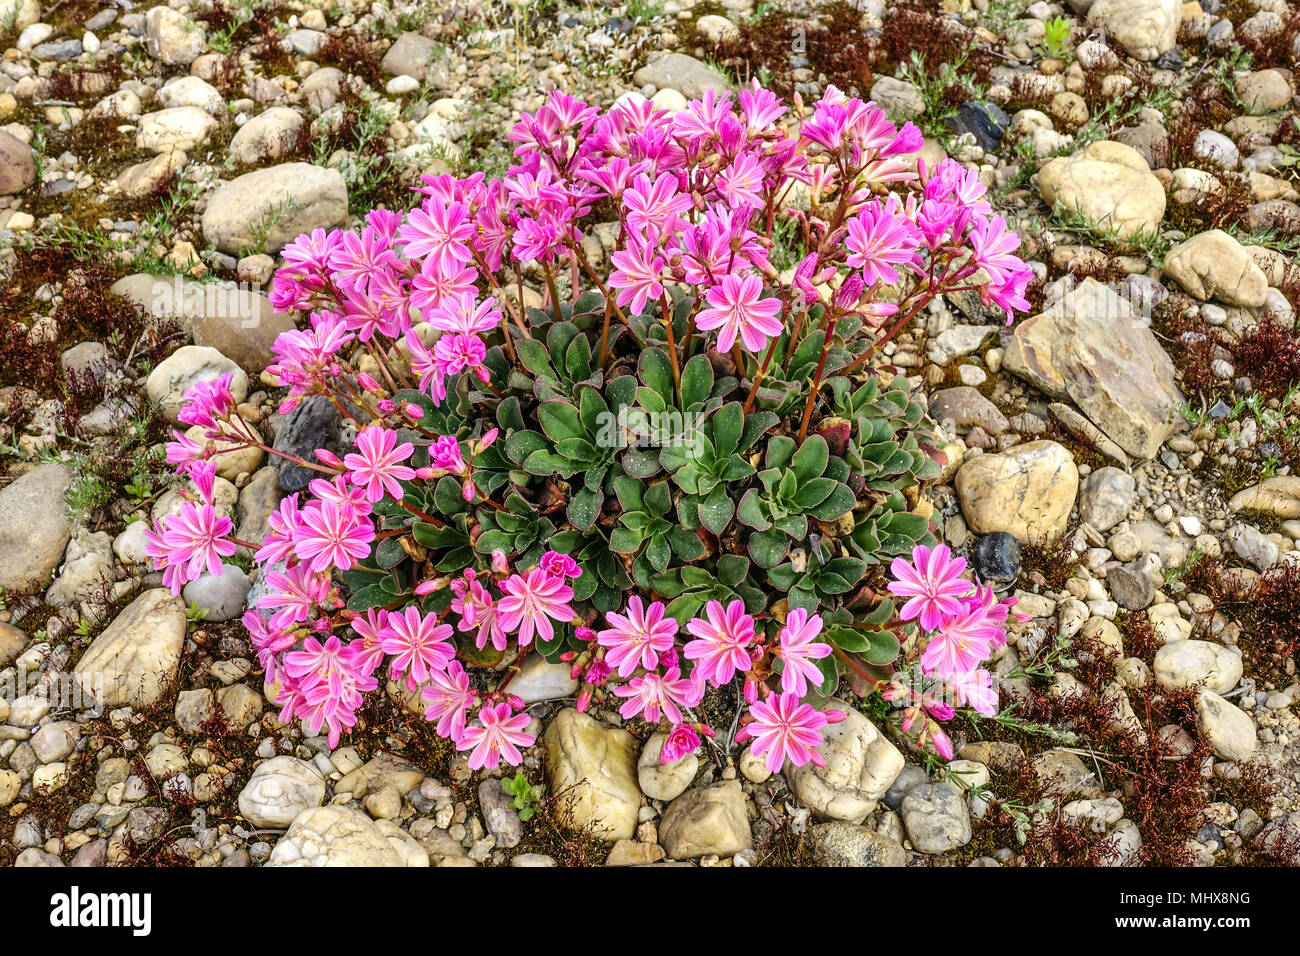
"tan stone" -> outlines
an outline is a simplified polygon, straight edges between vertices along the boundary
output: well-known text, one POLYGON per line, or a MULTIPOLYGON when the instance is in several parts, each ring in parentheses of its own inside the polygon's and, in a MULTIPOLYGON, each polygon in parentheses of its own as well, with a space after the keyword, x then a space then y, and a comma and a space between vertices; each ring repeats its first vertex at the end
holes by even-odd
POLYGON ((1163 272, 1194 297, 1201 300, 1215 299, 1230 305, 1258 308, 1265 303, 1269 283, 1267 278, 1246 247, 1225 232, 1216 229, 1202 233, 1174 247, 1165 257, 1163 272))
POLYGON ((956 487, 967 522, 978 535, 1004 530, 1023 542, 1056 541, 1063 535, 1078 489, 1078 470, 1068 450, 1054 441, 1044 440, 1019 445, 999 454, 983 454, 967 460, 957 475, 956 487))
POLYGON ((1096 235, 1104 235, 1114 231, 1120 240, 1126 242, 1139 235, 1154 236, 1158 231, 1165 209, 1165 191, 1141 155, 1131 147, 1112 141, 1099 141, 1068 157, 1059 157, 1044 164, 1039 175, 1039 194, 1048 205, 1058 204, 1086 220, 1096 235))
POLYGON ((559 802, 558 816, 564 825, 573 829, 591 828, 594 834, 609 842, 633 838, 642 795, 637 784, 637 742, 628 731, 604 726, 593 718, 568 707, 555 716, 544 735, 547 774, 551 793, 559 802))
POLYGON ((1229 506, 1234 513, 1244 510, 1256 510, 1269 512, 1283 519, 1293 519, 1300 518, 1300 476, 1273 476, 1238 492, 1230 499, 1229 506))

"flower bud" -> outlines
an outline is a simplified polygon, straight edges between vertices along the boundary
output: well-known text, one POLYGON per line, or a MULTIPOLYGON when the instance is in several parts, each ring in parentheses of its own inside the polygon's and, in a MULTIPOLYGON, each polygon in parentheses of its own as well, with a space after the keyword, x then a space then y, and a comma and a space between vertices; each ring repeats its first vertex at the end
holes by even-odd
POLYGON ((343 467, 343 462, 337 455, 328 449, 321 448, 315 450, 315 454, 318 460, 324 464, 333 467, 343 467))
POLYGON ((496 549, 492 552, 491 561, 491 565, 494 572, 503 574, 508 572, 509 568, 506 553, 500 549, 496 549))
POLYGON ((373 378, 364 372, 357 373, 357 380, 362 389, 373 394, 377 394, 381 392, 381 388, 373 378))
POLYGON ((585 713, 591 702, 594 688, 590 685, 584 685, 577 697, 575 704, 575 709, 580 713, 585 713))
POLYGON ((390 399, 381 399, 376 404, 377 409, 381 414, 386 415, 391 414, 396 408, 396 403, 390 399))
POLYGON ((421 420, 424 416, 424 410, 418 404, 412 403, 406 403, 403 407, 403 411, 406 416, 411 419, 417 421, 421 420))

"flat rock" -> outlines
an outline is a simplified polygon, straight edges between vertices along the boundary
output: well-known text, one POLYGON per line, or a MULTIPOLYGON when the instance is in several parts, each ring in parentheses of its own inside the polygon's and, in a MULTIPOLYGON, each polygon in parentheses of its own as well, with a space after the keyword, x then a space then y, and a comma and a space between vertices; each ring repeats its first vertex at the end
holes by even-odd
POLYGON ((845 867, 902 867, 907 865, 907 852, 901 845, 885 836, 867 828, 841 821, 833 821, 814 825, 809 832, 809 839, 815 860, 822 866, 845 867))
POLYGON ((1269 285, 1267 277, 1244 246, 1225 232, 1216 229, 1199 234, 1174 247, 1165 257, 1163 271, 1193 297, 1201 300, 1216 299, 1229 305, 1257 308, 1265 304, 1269 285))
MULTIPOLYGON (((306 809, 297 815, 287 832, 277 843, 266 865, 271 867, 294 866, 351 867, 359 866, 398 867, 407 866, 409 862, 391 843, 386 832, 361 811, 344 806, 331 805, 306 809)), ((424 857, 424 864, 429 865, 427 852, 424 857)))
POLYGON ((1173 690, 1202 685, 1217 694, 1226 694, 1238 685, 1243 673, 1242 655, 1227 647, 1206 641, 1196 640, 1175 640, 1164 644, 1156 651, 1153 661, 1153 668, 1156 679, 1163 687, 1173 690))
POLYGON ((1183 401, 1173 364, 1146 322, 1135 316, 1129 305, 1106 286, 1088 277, 1044 312, 1019 323, 1007 347, 1003 367, 1056 399, 1072 401, 1096 426, 1126 452, 1141 458, 1152 458, 1177 426, 1177 410, 1183 401))
POLYGON ((1211 690, 1201 688, 1196 697, 1197 731, 1221 759, 1237 762, 1246 762, 1254 755, 1257 745, 1255 724, 1248 714, 1211 690))
POLYGON ((1229 507, 1234 513, 1244 510, 1254 510, 1267 512, 1285 520, 1300 518, 1300 476, 1272 476, 1259 483, 1237 492, 1229 501, 1229 507))
POLYGON ((966 460, 957 474, 956 487, 965 517, 972 530, 980 535, 1001 531, 1012 534, 1020 543, 1058 540, 1063 534, 1078 490, 1078 471, 1068 450, 1054 441, 1042 440, 1016 446, 1001 453, 979 455, 966 460))
POLYGON ((21 591, 32 585, 45 586, 64 554, 71 536, 71 524, 67 515, 65 496, 75 477, 74 469, 57 463, 47 463, 36 467, 0 490, 0 590, 21 591))
POLYGON ((649 84, 661 89, 670 88, 678 91, 689 100, 699 98, 709 89, 719 94, 730 89, 730 84, 726 77, 694 57, 680 53, 670 53, 636 70, 633 79, 638 86, 649 84))
POLYGON ((543 737, 546 753, 546 766, 550 792, 561 800, 558 815, 565 826, 578 830, 590 827, 594 834, 609 842, 633 838, 642 797, 637 782, 637 754, 635 738, 625 730, 607 727, 591 717, 568 707, 555 716, 543 737))
POLYGON ((1002 434, 1010 427, 1007 418, 994 404, 975 388, 968 386, 958 386, 937 391, 932 396, 929 407, 930 417, 939 423, 950 421, 959 429, 964 430, 977 425, 991 435, 997 436, 1002 434))
POLYGON ((723 780, 707 786, 687 791, 669 805, 659 826, 660 841, 669 857, 676 859, 688 859, 707 855, 730 856, 754 846, 745 808, 745 796, 736 780, 723 780))
POLYGON ((1182 3, 1178 0, 1095 0, 1088 12, 1088 23, 1105 26, 1108 35, 1120 43, 1129 54, 1138 60, 1153 61, 1175 47, 1182 16, 1182 3))
POLYGON ((348 214, 348 197, 344 179, 337 170, 296 162, 257 170, 241 176, 217 188, 210 197, 201 221, 204 240, 225 253, 239 254, 252 250, 275 254, 289 241, 316 228, 331 228, 343 222, 348 214))
POLYGON ((824 744, 817 748, 826 765, 820 768, 811 763, 798 767, 787 767, 787 776, 800 802, 823 819, 835 819, 861 824, 884 796, 904 768, 904 759, 901 753, 867 718, 847 703, 832 699, 827 706, 845 711, 845 721, 823 727, 824 744))
POLYGON ((129 705, 137 709, 145 709, 157 701, 176 680, 186 629, 185 606, 183 601, 164 588, 154 588, 144 592, 125 608, 82 655, 73 672, 84 694, 92 693, 102 687, 104 707, 111 708, 129 705))

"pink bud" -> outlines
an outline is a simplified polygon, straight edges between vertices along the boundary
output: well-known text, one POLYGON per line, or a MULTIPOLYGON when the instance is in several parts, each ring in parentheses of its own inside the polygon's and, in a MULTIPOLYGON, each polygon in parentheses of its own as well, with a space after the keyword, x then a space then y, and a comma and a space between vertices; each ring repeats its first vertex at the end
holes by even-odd
POLYGON ((358 373, 357 377, 358 383, 364 390, 373 394, 378 394, 381 390, 378 384, 372 377, 365 373, 358 373))
POLYGON ((577 697, 575 704, 576 710, 580 713, 585 713, 591 702, 593 691, 592 685, 584 685, 577 697))
POLYGON ((952 760, 955 752, 951 741, 943 730, 936 726, 932 728, 930 735, 931 741, 935 749, 945 760, 952 760))
POLYGON ((414 403, 408 403, 403 406, 403 410, 406 416, 411 419, 416 421, 421 420, 424 416, 424 410, 418 405, 414 403))
POLYGON ((396 403, 390 399, 382 399, 377 402, 377 408, 380 413, 384 415, 391 414, 396 408, 396 403))
POLYGON ((426 466, 416 469, 416 476, 424 480, 428 480, 435 476, 437 470, 431 466, 426 466))
POLYGON ((332 467, 342 467, 343 463, 337 455, 327 449, 315 449, 316 458, 323 463, 332 467))
POLYGON ((522 711, 526 705, 523 699, 513 694, 506 694, 506 700, 514 711, 522 711))
POLYGON ((835 709, 830 709, 824 712, 828 723, 833 724, 841 722, 847 718, 847 714, 843 711, 835 709))
POLYGON ((596 639, 595 633, 591 628, 584 625, 580 626, 575 629, 575 637, 580 641, 588 643, 596 639))
POLYGON ((423 581, 417 584, 414 589, 414 593, 421 596, 431 594, 442 590, 448 585, 448 581, 444 576, 423 581))
POLYGON ((471 480, 465 480, 461 494, 466 502, 472 502, 477 494, 477 489, 471 480))
POLYGON ((493 445, 499 434, 499 429, 494 427, 487 431, 477 444, 477 449, 480 453, 493 445))
POLYGON ((757 683, 751 678, 746 678, 744 685, 744 696, 747 703, 751 705, 757 700, 757 683))

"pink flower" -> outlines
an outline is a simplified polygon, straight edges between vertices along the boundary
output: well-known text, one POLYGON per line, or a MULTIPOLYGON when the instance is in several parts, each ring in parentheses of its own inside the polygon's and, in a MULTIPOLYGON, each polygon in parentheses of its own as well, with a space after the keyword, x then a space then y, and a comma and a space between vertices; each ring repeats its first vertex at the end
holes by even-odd
POLYGON ((724 610, 719 601, 709 601, 705 608, 706 619, 695 618, 687 622, 686 628, 696 639, 687 643, 683 650, 686 658, 695 662, 694 674, 718 687, 729 682, 737 671, 747 671, 752 663, 748 647, 755 637, 754 619, 744 611, 744 601, 734 600, 724 610))
POLYGON ((984 668, 949 677, 948 682, 953 691, 958 703, 968 705, 979 713, 989 717, 996 716, 998 709, 999 695, 989 671, 984 668))
POLYGON ((634 188, 624 191, 623 202, 627 210, 627 223, 630 228, 646 236, 655 237, 670 229, 679 214, 691 208, 693 204, 691 197, 678 191, 676 176, 670 173, 663 173, 652 184, 648 176, 643 174, 636 177, 634 188))
POLYGON ((823 743, 822 729, 828 722, 828 717, 807 704, 800 703, 797 694, 783 693, 764 701, 755 702, 750 707, 750 714, 754 719, 740 728, 735 738, 738 743, 753 738, 751 750, 755 757, 766 755, 765 766, 773 773, 779 773, 787 759, 795 766, 802 766, 810 762, 819 767, 825 766, 825 760, 815 748, 823 743))
POLYGON ((552 575, 565 579, 575 579, 581 576, 583 572, 576 562, 571 556, 553 551, 547 551, 543 556, 540 562, 540 567, 552 575))
POLYGON ((407 215, 407 221, 398 230, 396 238, 405 245, 405 253, 408 258, 430 258, 438 272, 445 274, 457 271, 473 257, 467 243, 474 233, 474 225, 469 219, 464 205, 455 201, 449 204, 436 197, 428 197, 420 208, 412 209, 407 215))
POLYGON ((671 730, 661 749, 660 760, 661 765, 671 764, 696 751, 699 747, 701 742, 698 734, 690 724, 678 723, 671 730))
POLYGON ((691 707, 698 703, 704 687, 682 677, 678 668, 672 666, 662 676, 652 671, 614 688, 614 695, 628 699, 620 709, 620 714, 625 720, 644 712, 644 719, 653 723, 660 719, 661 714, 674 723, 681 723, 683 719, 680 707, 691 707))
MULTIPOLYGON (((947 679, 968 673, 989 657, 995 644, 1005 640, 1001 625, 990 617, 998 605, 989 603, 982 599, 973 597, 964 601, 960 613, 941 622, 938 632, 932 635, 920 659, 923 672, 947 679)), ((992 594, 989 588, 988 597, 991 602, 992 594)))
POLYGON ((472 749, 468 764, 471 770, 496 768, 503 756, 509 765, 517 765, 522 762, 522 754, 518 748, 532 746, 536 737, 523 731, 531 720, 526 712, 512 716, 509 703, 502 703, 495 706, 484 706, 477 715, 481 725, 466 727, 456 742, 457 749, 462 751, 472 749))
POLYGON ((785 625, 780 634, 780 644, 775 653, 784 663, 781 679, 782 690, 802 698, 807 692, 808 681, 819 686, 823 683, 823 674, 812 661, 829 656, 833 652, 830 645, 812 641, 822 631, 823 621, 819 615, 809 615, 804 608, 796 608, 789 611, 785 625))
POLYGON ((916 251, 921 237, 915 228, 900 216, 895 216, 878 204, 873 204, 848 222, 849 234, 843 242, 851 252, 846 261, 849 268, 862 269, 862 279, 868 287, 880 282, 891 285, 898 284, 899 278, 895 265, 915 263, 917 259, 916 251))
POLYGON ((301 512, 301 522, 294 535, 294 549, 299 558, 308 563, 312 571, 319 572, 335 567, 346 571, 357 561, 370 555, 370 543, 376 537, 373 525, 368 519, 355 516, 331 501, 326 500, 312 503, 301 512))
POLYGON ((411 456, 415 446, 409 442, 398 444, 396 432, 377 426, 369 426, 359 431, 356 441, 358 452, 346 455, 342 463, 349 469, 349 479, 353 484, 363 487, 369 501, 378 501, 386 495, 396 499, 404 497, 400 481, 409 481, 415 477, 415 469, 399 464, 411 456))
POLYGON ((214 576, 222 574, 221 558, 234 554, 238 547, 226 538, 234 528, 231 520, 223 515, 218 515, 213 505, 208 503, 198 506, 191 502, 184 502, 177 513, 159 521, 160 534, 146 530, 146 553, 153 559, 156 568, 164 568, 164 582, 175 594, 179 594, 184 584, 199 577, 204 569, 214 576))
POLYGON ((657 667, 660 653, 672 648, 679 624, 674 618, 664 618, 664 605, 660 602, 652 602, 648 609, 644 608, 641 598, 635 595, 629 598, 626 615, 608 611, 605 616, 611 627, 597 633, 597 642, 610 650, 605 660, 618 670, 620 676, 629 678, 639 665, 650 671, 657 667))
POLYGON ((649 243, 628 242, 628 249, 616 251, 611 254, 611 260, 616 268, 610 273, 609 284, 619 290, 615 300, 619 306, 630 306, 633 314, 644 313, 648 300, 657 299, 663 294, 662 278, 665 266, 664 260, 657 252, 657 248, 649 243))
POLYGON ((386 619, 389 634, 384 637, 382 646, 385 653, 393 656, 390 664, 391 674, 395 679, 407 675, 407 685, 410 690, 428 679, 431 671, 445 670, 455 655, 455 648, 450 642, 453 632, 451 625, 437 623, 435 614, 422 614, 415 606, 409 606, 402 612, 390 612, 386 619))
POLYGON ((961 576, 966 567, 966 561, 961 558, 954 558, 946 545, 939 544, 932 549, 921 544, 914 549, 912 562, 896 557, 890 567, 895 580, 886 587, 892 594, 910 598, 899 612, 904 621, 919 617, 921 627, 926 630, 935 630, 945 618, 961 613, 963 605, 960 598, 971 591, 972 585, 961 576))
POLYGON ((554 639, 552 620, 562 623, 570 621, 575 615, 568 603, 573 597, 572 587, 538 567, 524 575, 514 574, 500 585, 506 594, 497 604, 499 623, 506 632, 518 631, 519 645, 525 647, 531 644, 535 635, 545 642, 554 639))
POLYGON ((750 352, 756 353, 766 346, 769 338, 780 334, 783 327, 778 315, 782 309, 779 299, 761 299, 762 281, 757 276, 741 277, 730 274, 723 277, 721 285, 708 290, 706 298, 711 308, 703 310, 697 315, 697 327, 704 331, 719 329, 717 347, 720 352, 730 352, 738 336, 750 352))
POLYGON ((425 711, 425 718, 431 722, 437 720, 436 731, 440 736, 455 741, 459 740, 466 726, 466 711, 475 698, 470 686, 468 677, 459 661, 452 660, 445 671, 436 670, 431 672, 428 683, 421 692, 422 699, 428 704, 425 711))
POLYGON ((432 442, 429 448, 430 463, 436 468, 461 476, 467 474, 468 468, 461 452, 459 443, 454 436, 440 436, 432 442))
POLYGON ((305 562, 290 567, 283 573, 273 571, 267 574, 266 583, 268 590, 262 594, 257 605, 259 609, 269 609, 274 611, 268 623, 269 627, 279 630, 285 630, 309 618, 312 611, 326 602, 329 590, 329 575, 312 572, 305 562))
POLYGON ((465 632, 477 627, 476 645, 481 651, 489 640, 497 651, 504 651, 507 645, 507 636, 502 628, 493 597, 477 580, 456 580, 451 583, 451 587, 456 596, 451 601, 451 610, 461 615, 458 630, 465 632))

